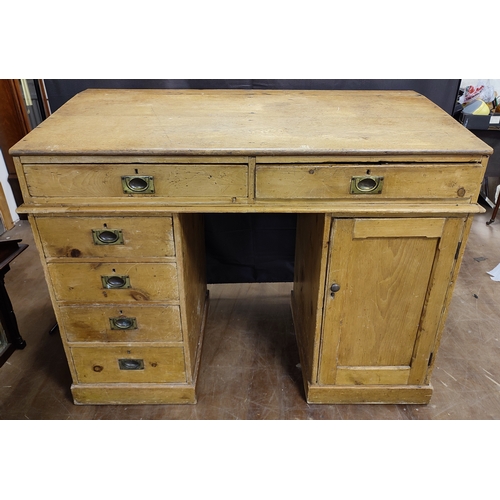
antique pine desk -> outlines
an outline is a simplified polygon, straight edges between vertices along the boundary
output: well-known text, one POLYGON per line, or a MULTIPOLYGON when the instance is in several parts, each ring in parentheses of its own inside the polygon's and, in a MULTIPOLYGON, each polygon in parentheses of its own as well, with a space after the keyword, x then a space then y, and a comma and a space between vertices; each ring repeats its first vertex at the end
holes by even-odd
POLYGON ((28 214, 39 250, 73 380, 72 393, 77 404, 133 404, 194 403, 208 305, 204 261, 203 213, 218 212, 289 212, 298 213, 292 309, 308 403, 428 403, 432 393, 430 377, 473 214, 483 210, 475 203, 491 149, 424 96, 408 91, 301 91, 89 90, 77 95, 12 148, 25 202, 19 211, 28 214))

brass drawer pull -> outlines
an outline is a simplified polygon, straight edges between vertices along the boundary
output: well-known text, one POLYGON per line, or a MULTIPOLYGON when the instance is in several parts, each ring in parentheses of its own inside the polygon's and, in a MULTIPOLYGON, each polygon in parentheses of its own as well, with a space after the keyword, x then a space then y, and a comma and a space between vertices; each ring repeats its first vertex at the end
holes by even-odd
POLYGON ((351 182, 350 191, 351 194, 379 194, 382 192, 384 177, 376 176, 364 175, 366 176, 355 176, 351 178, 351 182))
POLYGON ((154 187, 154 178, 151 176, 144 176, 135 175, 131 176, 122 176, 122 186, 124 194, 150 194, 155 192, 154 187))
POLYGON ((130 330, 137 329, 137 323, 136 318, 127 317, 121 316, 122 317, 109 318, 110 324, 112 330, 130 330))
POLYGON ((103 230, 92 230, 92 233, 94 244, 99 245, 113 245, 124 244, 123 235, 122 230, 105 229, 103 230))
POLYGON ((119 369, 122 370, 143 370, 144 368, 144 361, 141 359, 118 359, 119 369))
POLYGON ((101 276, 102 286, 107 289, 123 289, 131 287, 130 280, 129 276, 118 276, 115 275, 111 276, 101 276))

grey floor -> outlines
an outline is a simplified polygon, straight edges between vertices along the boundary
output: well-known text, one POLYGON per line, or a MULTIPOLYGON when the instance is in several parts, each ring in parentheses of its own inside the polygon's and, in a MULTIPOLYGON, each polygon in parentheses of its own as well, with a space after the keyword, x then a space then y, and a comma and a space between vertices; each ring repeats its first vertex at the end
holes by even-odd
POLYGON ((20 330, 27 343, 25 350, 15 352, 0 370, 0 418, 16 420, 92 420, 96 419, 245 420, 306 420, 346 419, 357 420, 500 420, 500 282, 492 281, 487 272, 500 263, 500 219, 490 226, 485 225, 491 214, 489 207, 487 213, 476 216, 455 290, 433 376, 434 393, 429 405, 309 405, 305 402, 289 303, 291 284, 262 284, 210 285, 211 300, 200 373, 197 405, 79 406, 73 404, 70 391, 71 378, 66 363, 59 334, 48 335, 55 321, 41 267, 28 222, 18 222, 15 228, 3 234, 2 238, 20 238, 31 246, 13 262, 6 283, 17 317, 20 330))

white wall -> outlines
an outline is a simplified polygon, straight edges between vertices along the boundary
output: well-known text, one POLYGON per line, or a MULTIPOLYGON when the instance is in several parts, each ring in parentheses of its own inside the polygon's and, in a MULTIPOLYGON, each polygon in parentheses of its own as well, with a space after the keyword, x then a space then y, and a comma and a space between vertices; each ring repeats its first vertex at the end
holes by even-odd
POLYGON ((11 214, 12 219, 15 223, 20 219, 16 211, 17 206, 8 180, 8 172, 2 152, 0 152, 0 181, 5 194, 5 195, 11 214))

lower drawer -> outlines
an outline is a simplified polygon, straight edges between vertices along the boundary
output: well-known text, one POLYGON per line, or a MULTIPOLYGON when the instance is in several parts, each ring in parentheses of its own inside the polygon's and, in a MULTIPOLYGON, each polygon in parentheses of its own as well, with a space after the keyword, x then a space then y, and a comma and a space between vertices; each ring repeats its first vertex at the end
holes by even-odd
POLYGON ((59 308, 62 325, 61 331, 65 333, 66 339, 71 342, 173 342, 182 340, 180 317, 180 311, 178 306, 160 305, 162 306, 113 306, 107 307, 103 306, 93 307, 63 306, 59 308))
POLYGON ((72 347, 71 351, 79 383, 179 383, 186 382, 184 356, 183 347, 136 347, 124 346, 114 347, 72 347))
POLYGON ((177 275, 177 267, 175 263, 156 263, 152 264, 136 263, 131 264, 97 263, 81 263, 48 263, 48 269, 57 300, 75 302, 112 303, 161 302, 179 299, 177 275))

